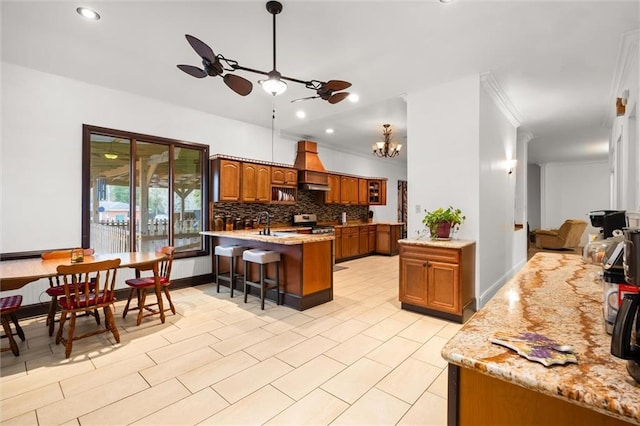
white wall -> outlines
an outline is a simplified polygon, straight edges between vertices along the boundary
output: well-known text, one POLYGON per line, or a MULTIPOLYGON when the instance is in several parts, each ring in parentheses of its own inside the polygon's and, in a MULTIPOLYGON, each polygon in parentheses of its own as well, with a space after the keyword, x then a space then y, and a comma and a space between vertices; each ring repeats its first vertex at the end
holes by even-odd
POLYGON ((424 228, 421 222, 425 210, 451 205, 461 209, 467 218, 458 234, 457 238, 476 241, 476 296, 478 308, 482 306, 526 258, 523 249, 514 250, 514 211, 515 181, 507 174, 506 159, 516 157, 516 130, 496 106, 492 98, 481 92, 479 74, 409 94, 407 98, 408 137, 412 142, 407 168, 408 182, 408 238, 415 238, 417 230, 424 228))
POLYGON ((541 222, 541 208, 540 204, 541 200, 540 179, 540 166, 536 164, 529 164, 527 167, 527 214, 530 230, 539 229, 541 222))
POLYGON ((586 220, 589 224, 583 236, 582 244, 586 244, 589 234, 597 231, 590 226, 589 211, 608 209, 609 203, 609 172, 608 161, 600 162, 560 163, 549 163, 541 166, 541 229, 556 229, 567 219, 573 218, 586 220))
MULTIPOLYGON (((0 203, 0 253, 39 250, 77 246, 81 244, 81 180, 82 124, 88 124, 210 145, 211 154, 219 153, 248 158, 294 164, 297 142, 276 137, 272 157, 271 129, 252 125, 161 102, 124 92, 88 84, 2 62, 2 121, 0 203)), ((334 153, 323 147, 320 157, 327 169, 349 173, 390 177, 388 205, 376 212, 376 220, 395 220, 396 203, 394 182, 407 176, 401 165, 379 162, 373 159, 342 153, 334 153)), ((208 256, 175 261, 172 275, 177 278, 211 273, 211 262, 208 256)), ((46 301, 41 293, 48 285, 42 280, 26 287, 24 304, 46 301)), ((129 272, 123 269, 118 281, 123 282, 129 272)))

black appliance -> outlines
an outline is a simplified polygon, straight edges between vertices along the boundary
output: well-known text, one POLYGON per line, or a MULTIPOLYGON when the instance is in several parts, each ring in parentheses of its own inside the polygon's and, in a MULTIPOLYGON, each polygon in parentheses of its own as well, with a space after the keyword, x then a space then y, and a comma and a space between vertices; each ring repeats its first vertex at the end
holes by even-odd
POLYGON ((311 234, 334 234, 334 226, 329 226, 317 225, 317 214, 299 214, 297 215, 293 215, 292 220, 292 225, 296 227, 305 228, 309 228, 311 234))
MULTIPOLYGON (((614 324, 611 347, 611 353, 616 357, 628 360, 627 369, 636 382, 640 383, 640 293, 627 293, 623 298, 614 324)), ((631 285, 640 287, 640 274, 638 270, 640 266, 640 229, 624 229, 624 250, 623 261, 625 280, 631 285)))
POLYGON ((600 210, 596 211, 590 211, 590 217, 591 225, 596 228, 601 228, 602 238, 609 238, 613 236, 613 231, 617 229, 621 230, 627 226, 626 211, 622 210, 600 210))

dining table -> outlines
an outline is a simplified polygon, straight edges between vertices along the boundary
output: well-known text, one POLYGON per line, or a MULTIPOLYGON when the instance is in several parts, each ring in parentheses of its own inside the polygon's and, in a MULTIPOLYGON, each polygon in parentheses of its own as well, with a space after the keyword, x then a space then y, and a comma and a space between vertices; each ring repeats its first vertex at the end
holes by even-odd
MULTIPOLYGON (((0 261, 0 291, 17 290, 31 282, 44 278, 49 278, 58 275, 57 268, 61 265, 72 265, 71 258, 57 258, 44 260, 40 258, 0 261)), ((119 252, 115 253, 99 253, 89 256, 84 256, 83 263, 88 263, 120 258, 120 268, 134 268, 139 271, 153 271, 155 283, 155 292, 158 302, 161 322, 165 323, 165 317, 162 298, 162 287, 158 273, 158 263, 167 256, 160 252, 119 252)))

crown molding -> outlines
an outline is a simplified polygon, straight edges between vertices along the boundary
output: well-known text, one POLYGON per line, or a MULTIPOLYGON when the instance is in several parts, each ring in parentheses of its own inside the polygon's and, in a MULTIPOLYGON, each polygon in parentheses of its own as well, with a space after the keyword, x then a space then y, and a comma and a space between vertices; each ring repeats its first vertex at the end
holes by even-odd
POLYGON ((480 81, 483 88, 492 98, 503 113, 514 127, 519 127, 522 121, 522 119, 519 113, 500 85, 496 80, 489 70, 488 72, 480 73, 480 81))
POLYGON ((521 133, 519 131, 517 141, 522 143, 526 145, 527 144, 531 141, 534 137, 533 133, 532 133, 528 131, 524 132, 521 133))
POLYGON ((615 108, 616 98, 620 96, 624 90, 629 88, 622 86, 629 76, 629 72, 633 65, 638 59, 638 55, 640 35, 640 30, 634 30, 622 34, 618 50, 614 73, 610 89, 609 100, 605 109, 602 125, 608 128, 612 127, 614 119, 616 115, 615 108))

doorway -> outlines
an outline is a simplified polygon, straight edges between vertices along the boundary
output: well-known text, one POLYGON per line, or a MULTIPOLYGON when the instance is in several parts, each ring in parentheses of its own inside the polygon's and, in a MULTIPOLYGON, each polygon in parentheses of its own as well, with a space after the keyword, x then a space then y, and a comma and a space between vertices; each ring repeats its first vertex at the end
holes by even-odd
POLYGON ((397 197, 397 221, 403 223, 402 230, 402 237, 403 239, 407 238, 407 210, 408 206, 407 201, 407 181, 399 180, 398 179, 397 197))

